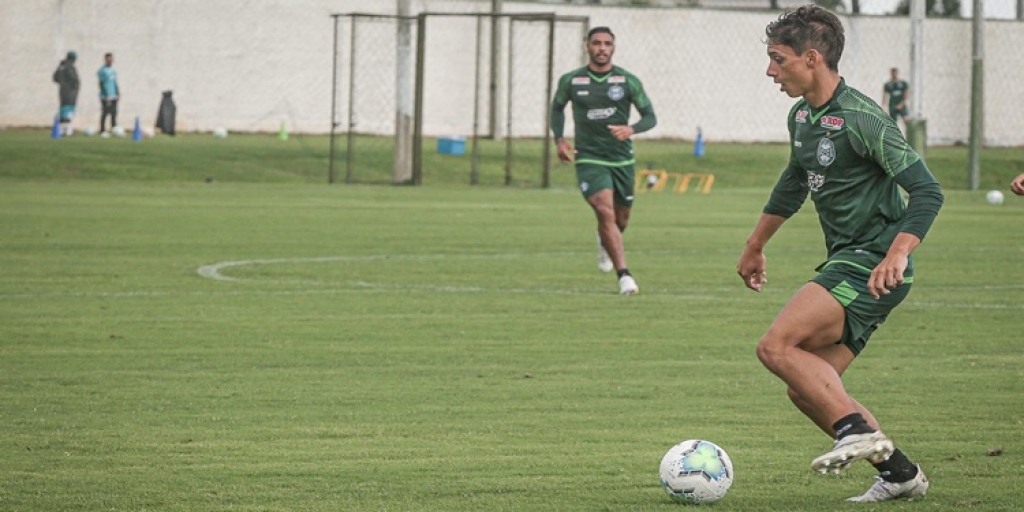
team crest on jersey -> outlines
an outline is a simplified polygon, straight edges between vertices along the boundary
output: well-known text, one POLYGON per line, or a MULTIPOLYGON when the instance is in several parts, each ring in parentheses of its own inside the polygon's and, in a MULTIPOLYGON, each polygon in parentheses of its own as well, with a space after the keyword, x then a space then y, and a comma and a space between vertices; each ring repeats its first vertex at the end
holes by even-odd
POLYGON ((838 117, 832 116, 823 116, 821 120, 821 127, 830 130, 839 130, 843 127, 844 123, 844 119, 838 117))
POLYGON ((825 176, 814 172, 808 172, 808 185, 811 191, 818 192, 824 184, 825 180, 825 176))
POLYGON ((621 75, 616 75, 609 77, 608 82, 611 83, 625 83, 626 81, 626 77, 621 75))
POLYGON ((808 115, 808 111, 806 110, 800 110, 796 112, 795 117, 795 121, 799 123, 804 123, 808 122, 806 120, 808 115))
POLYGON ((836 157, 836 151, 835 146, 832 140, 826 137, 822 137, 819 141, 817 149, 817 159, 819 164, 823 167, 827 167, 833 163, 836 157))
POLYGON ((585 76, 581 77, 573 77, 571 83, 574 85, 586 85, 590 84, 590 78, 585 76))
POLYGON ((608 90, 608 96, 612 101, 616 101, 620 100, 624 97, 625 93, 623 87, 618 85, 613 85, 608 90))
POLYGON ((591 109, 587 111, 587 120, 602 120, 610 118, 611 116, 615 114, 617 109, 613 106, 614 107, 610 107, 602 109, 591 109))

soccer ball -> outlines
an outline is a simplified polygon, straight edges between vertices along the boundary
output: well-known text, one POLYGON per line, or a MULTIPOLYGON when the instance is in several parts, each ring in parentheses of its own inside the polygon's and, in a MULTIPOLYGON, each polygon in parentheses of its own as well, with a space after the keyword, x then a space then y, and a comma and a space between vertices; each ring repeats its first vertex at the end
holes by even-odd
POLYGON ((997 190, 990 190, 986 195, 986 199, 989 204, 996 205, 1001 205, 1004 200, 1004 195, 1001 191, 997 190))
POLYGON ((125 135, 125 131, 123 127, 119 126, 116 126, 111 129, 111 134, 116 137, 124 137, 125 135))
POLYGON ((670 498, 674 501, 691 504, 716 502, 725 496, 733 481, 733 468, 731 460, 725 451, 714 443, 704 440, 695 439, 682 442, 670 448, 661 461, 659 473, 661 484, 670 498))
POLYGON ((221 127, 218 127, 213 130, 213 133, 214 137, 219 138, 225 138, 228 136, 228 132, 225 128, 221 127))
POLYGON ((88 126, 83 129, 83 133, 88 136, 91 137, 95 135, 96 134, 96 130, 93 126, 88 126))

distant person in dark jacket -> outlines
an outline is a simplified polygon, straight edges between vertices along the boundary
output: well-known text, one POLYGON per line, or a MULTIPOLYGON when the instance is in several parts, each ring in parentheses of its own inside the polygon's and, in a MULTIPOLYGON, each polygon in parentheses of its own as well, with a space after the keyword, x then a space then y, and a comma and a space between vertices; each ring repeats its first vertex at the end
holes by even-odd
POLYGON ((75 65, 77 53, 70 50, 53 73, 53 81, 59 84, 59 111, 60 131, 62 136, 70 136, 74 132, 71 123, 75 114, 77 99, 80 87, 80 82, 75 65))

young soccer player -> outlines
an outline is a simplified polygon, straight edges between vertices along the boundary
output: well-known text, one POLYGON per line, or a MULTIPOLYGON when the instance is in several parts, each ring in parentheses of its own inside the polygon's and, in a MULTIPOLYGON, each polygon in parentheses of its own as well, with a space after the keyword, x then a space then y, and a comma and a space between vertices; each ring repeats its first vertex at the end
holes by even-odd
POLYGON ((574 162, 580 191, 597 216, 599 251, 599 268, 606 273, 616 269, 620 293, 625 296, 638 293, 639 289, 626 264, 622 235, 628 224, 634 196, 635 160, 630 136, 652 129, 656 124, 656 117, 651 103, 639 79, 624 69, 612 64, 616 38, 608 27, 595 27, 589 31, 586 44, 589 60, 588 65, 565 74, 559 79, 551 110, 551 127, 556 141, 559 160, 566 162, 574 162), (571 102, 576 133, 575 148, 564 138, 565 106, 571 102), (631 104, 636 107, 641 117, 633 126, 628 124, 631 104))
POLYGON ((790 158, 739 258, 737 271, 748 288, 759 292, 767 281, 764 247, 785 221, 799 210, 809 194, 815 205, 826 242, 827 260, 815 269, 820 273, 799 289, 775 319, 757 345, 757 356, 768 369, 786 383, 788 396, 798 409, 835 440, 833 449, 812 461, 812 470, 837 473, 859 459, 868 459, 880 473, 877 483, 865 493, 849 500, 872 502, 923 496, 930 484, 922 471, 882 431, 873 414, 846 392, 841 378, 881 323, 909 293, 915 272, 911 254, 924 238, 944 201, 941 189, 921 158, 908 144, 891 117, 866 95, 848 86, 837 71, 845 40, 843 25, 833 13, 816 6, 805 6, 784 14, 765 28, 769 63, 766 74, 790 97, 800 98, 790 111, 787 121, 790 137, 790 158), (899 189, 910 194, 906 206, 899 189))

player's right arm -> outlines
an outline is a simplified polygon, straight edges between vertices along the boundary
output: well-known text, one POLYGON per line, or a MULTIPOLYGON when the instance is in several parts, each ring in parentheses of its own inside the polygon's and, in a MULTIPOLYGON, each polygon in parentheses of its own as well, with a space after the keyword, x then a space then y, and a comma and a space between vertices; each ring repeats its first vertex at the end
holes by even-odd
MULTIPOLYGON (((758 222, 746 243, 737 266, 737 271, 747 288, 759 292, 763 285, 767 283, 766 268, 766 260, 764 249, 768 242, 785 222, 802 207, 809 192, 806 182, 806 172, 800 167, 791 150, 789 163, 780 176, 760 217, 758 222)), ((790 132, 790 146, 792 149, 795 130, 795 114, 800 106, 799 102, 790 111, 787 124, 790 132)))
POLYGON ((777 215, 763 213, 747 241, 737 265, 737 272, 743 280, 746 287, 757 292, 761 291, 762 285, 767 284, 766 267, 766 258, 763 248, 788 218, 777 215))
POLYGON ((564 109, 571 99, 569 92, 571 80, 571 73, 561 76, 558 84, 554 98, 551 105, 550 120, 550 127, 555 138, 559 160, 563 162, 570 162, 574 160, 575 156, 575 150, 572 146, 564 137, 565 114, 564 109))

